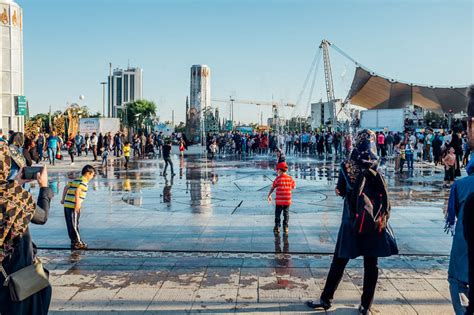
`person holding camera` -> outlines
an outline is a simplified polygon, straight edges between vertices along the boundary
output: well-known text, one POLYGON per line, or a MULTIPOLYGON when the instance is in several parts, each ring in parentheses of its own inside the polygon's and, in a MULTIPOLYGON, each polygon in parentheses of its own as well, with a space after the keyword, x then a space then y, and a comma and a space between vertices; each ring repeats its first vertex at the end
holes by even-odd
MULTIPOLYGON (((42 168, 41 172, 36 174, 35 178, 40 188, 36 204, 32 195, 21 186, 30 180, 24 180, 25 169, 21 168, 14 180, 8 180, 12 165, 18 162, 18 154, 14 153, 15 148, 0 142, 0 267, 0 283, 4 283, 6 278, 10 279, 11 275, 33 266, 39 266, 43 275, 46 274, 41 264, 39 264, 36 255, 36 247, 33 242, 29 230, 29 223, 44 225, 47 220, 53 192, 48 186, 48 176, 46 168, 42 168), (15 160, 11 156, 15 154, 15 160)), ((0 314, 13 314, 18 315, 25 314, 33 314, 38 315, 47 314, 51 299, 52 290, 46 278, 42 285, 26 295, 16 292, 18 296, 12 293, 12 286, 0 286, 0 314), (21 296, 21 300, 16 297, 21 296)), ((34 282, 30 277, 29 282, 34 282)))

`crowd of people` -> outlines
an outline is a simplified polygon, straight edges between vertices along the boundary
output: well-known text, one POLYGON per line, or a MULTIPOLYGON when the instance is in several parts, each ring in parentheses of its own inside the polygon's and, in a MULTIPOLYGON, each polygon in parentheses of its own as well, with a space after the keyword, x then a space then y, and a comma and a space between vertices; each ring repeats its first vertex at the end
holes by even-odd
MULTIPOLYGON (((474 162, 471 151, 474 146, 474 85, 469 92, 468 123, 467 130, 442 132, 428 129, 420 132, 373 132, 369 130, 358 131, 354 139, 350 133, 327 131, 277 134, 262 132, 244 134, 237 131, 206 136, 207 148, 211 159, 224 154, 248 155, 277 153, 277 176, 267 196, 268 201, 272 203, 272 192, 276 192, 274 233, 278 235, 282 226, 285 236, 289 233, 289 209, 292 202, 292 192, 296 187, 295 181, 287 172, 286 155, 299 155, 340 159, 340 167, 335 193, 344 199, 343 213, 334 253, 324 288, 318 300, 306 302, 310 308, 327 310, 331 307, 335 292, 343 276, 345 268, 350 259, 362 256, 364 260, 364 279, 359 314, 369 314, 375 293, 378 277, 378 258, 399 254, 394 234, 388 222, 391 210, 388 189, 384 177, 378 168, 387 160, 394 159, 396 172, 402 172, 406 162, 408 169, 413 169, 415 161, 436 165, 443 164, 445 171, 445 185, 453 183, 455 177, 461 176, 461 168, 465 167, 468 175, 454 182, 451 188, 447 210, 445 230, 453 235, 448 277, 452 303, 456 315, 473 314, 474 254, 474 162)), ((0 134, 0 196, 3 201, 0 205, 0 271, 4 278, 29 266, 38 264, 34 247, 28 229, 29 223, 44 224, 48 217, 48 211, 53 194, 48 185, 48 175, 45 167, 35 176, 40 188, 37 203, 24 187, 27 182, 22 176, 25 167, 47 159, 53 166, 57 158, 62 158, 62 151, 67 150, 73 164, 75 156, 92 155, 94 161, 98 161, 98 156, 107 157, 110 153, 117 157, 124 157, 127 169, 130 157, 141 158, 162 156, 165 164, 162 175, 166 177, 168 166, 171 171, 171 177, 175 176, 171 157, 172 141, 178 144, 181 155, 186 150, 188 142, 184 134, 176 134, 172 139, 166 138, 160 133, 140 133, 133 135, 131 142, 121 131, 113 134, 70 135, 66 140, 55 132, 28 137, 18 132, 10 132, 7 138, 0 134)), ((89 182, 96 174, 96 169, 91 165, 86 165, 78 178, 68 183, 64 189, 61 202, 64 206, 65 218, 72 249, 86 249, 87 245, 80 236, 79 221, 82 203, 86 196, 89 182)), ((29 294, 24 300, 16 301, 11 286, 0 287, 0 313, 13 314, 47 314, 51 297, 51 287, 48 285, 29 294)))
MULTIPOLYGON (((466 131, 435 131, 430 128, 419 132, 413 131, 400 132, 386 131, 376 132, 374 145, 378 155, 383 161, 391 159, 394 163, 394 169, 396 173, 403 173, 405 164, 409 171, 414 169, 414 162, 425 162, 435 166, 443 165, 445 169, 445 186, 449 186, 455 178, 461 176, 461 169, 468 164, 471 150, 468 144, 466 131)), ((237 155, 262 155, 269 154, 278 150, 287 155, 301 155, 322 158, 334 157, 338 159, 347 157, 353 149, 353 141, 351 133, 345 132, 318 131, 306 132, 286 132, 281 134, 264 132, 243 133, 237 131, 233 132, 208 134, 206 139, 208 153, 213 160, 216 156, 237 155)))

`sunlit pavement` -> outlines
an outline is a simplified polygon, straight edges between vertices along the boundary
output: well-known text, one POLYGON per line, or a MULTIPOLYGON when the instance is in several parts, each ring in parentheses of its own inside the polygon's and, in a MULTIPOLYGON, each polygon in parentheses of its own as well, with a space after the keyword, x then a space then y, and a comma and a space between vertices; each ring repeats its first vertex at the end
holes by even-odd
MULTIPOLYGON (((32 234, 51 270, 54 289, 52 310, 60 312, 109 311, 140 313, 145 311, 180 314, 186 311, 208 313, 254 312, 273 314, 277 313, 312 312, 303 305, 304 300, 319 297, 330 262, 340 221, 343 200, 333 193, 339 161, 288 156, 289 173, 298 182, 290 215, 290 232, 287 238, 275 238, 272 232, 274 206, 266 203, 266 195, 275 176, 273 156, 243 157, 222 157, 210 163, 197 153, 182 158, 174 156, 175 177, 159 175, 164 165, 160 159, 132 161, 130 170, 124 171, 119 160, 113 161, 108 168, 100 170, 96 179, 92 182, 81 216, 81 234, 92 251, 70 252, 62 208, 58 197, 54 198, 47 226, 32 226, 32 234)), ((382 270, 373 311, 383 314, 451 314, 446 271, 451 238, 443 232, 443 210, 449 192, 442 187, 442 172, 424 163, 417 165, 414 172, 395 176, 389 162, 385 170, 393 207, 391 221, 402 256, 380 260, 382 270)), ((362 281, 361 260, 356 260, 350 266, 337 294, 334 314, 354 313, 359 300, 362 281)), ((81 157, 74 167, 63 161, 50 169, 52 188, 59 194, 68 178, 76 176, 85 159, 81 157)))
MULTIPOLYGON (((292 255, 283 253, 261 254, 227 253, 197 253, 94 251, 64 251, 42 250, 41 254, 51 272, 53 291, 52 314, 74 313, 79 314, 91 314, 109 312, 128 314, 158 313, 164 314, 207 313, 225 314, 230 313, 297 314, 314 312, 303 304, 306 300, 319 297, 331 259, 331 255, 292 255)), ((451 314, 446 270, 448 262, 446 256, 400 256, 380 260, 380 275, 372 314, 451 314)), ((363 273, 363 261, 358 259, 351 262, 335 296, 335 306, 327 313, 340 314, 355 314, 360 299, 363 273)), ((284 239, 274 247, 285 250, 284 239)))

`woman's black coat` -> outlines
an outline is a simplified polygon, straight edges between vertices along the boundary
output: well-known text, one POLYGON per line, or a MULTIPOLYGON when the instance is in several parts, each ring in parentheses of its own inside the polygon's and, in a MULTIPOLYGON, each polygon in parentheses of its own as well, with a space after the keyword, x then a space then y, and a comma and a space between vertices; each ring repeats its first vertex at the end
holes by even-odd
MULTIPOLYGON (((52 295, 52 290, 50 286, 33 295, 21 302, 12 302, 10 298, 9 288, 0 285, 0 309, 0 314, 5 315, 47 315, 52 295)), ((3 261, 3 267, 8 275, 32 264, 36 253, 36 247, 32 239, 28 228, 23 236, 16 240, 13 254, 3 261)), ((53 191, 49 188, 41 188, 39 194, 36 210, 31 222, 35 224, 44 225, 48 218, 50 203, 53 196, 53 191)), ((0 284, 4 282, 4 277, 0 273, 0 284)))

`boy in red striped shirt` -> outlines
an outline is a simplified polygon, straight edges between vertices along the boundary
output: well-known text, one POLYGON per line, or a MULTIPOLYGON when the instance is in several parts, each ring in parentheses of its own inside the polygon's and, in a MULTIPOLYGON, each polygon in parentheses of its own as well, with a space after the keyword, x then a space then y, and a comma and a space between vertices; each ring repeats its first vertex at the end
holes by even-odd
POLYGON ((296 186, 295 182, 292 177, 287 174, 288 167, 286 162, 281 162, 277 164, 277 170, 278 176, 274 181, 271 189, 269 193, 267 199, 270 204, 272 200, 272 193, 276 188, 276 192, 275 203, 276 204, 275 211, 275 222, 274 233, 279 235, 280 229, 280 225, 281 215, 282 211, 284 219, 283 222, 284 233, 288 235, 289 208, 291 204, 292 200, 292 191, 296 186))

